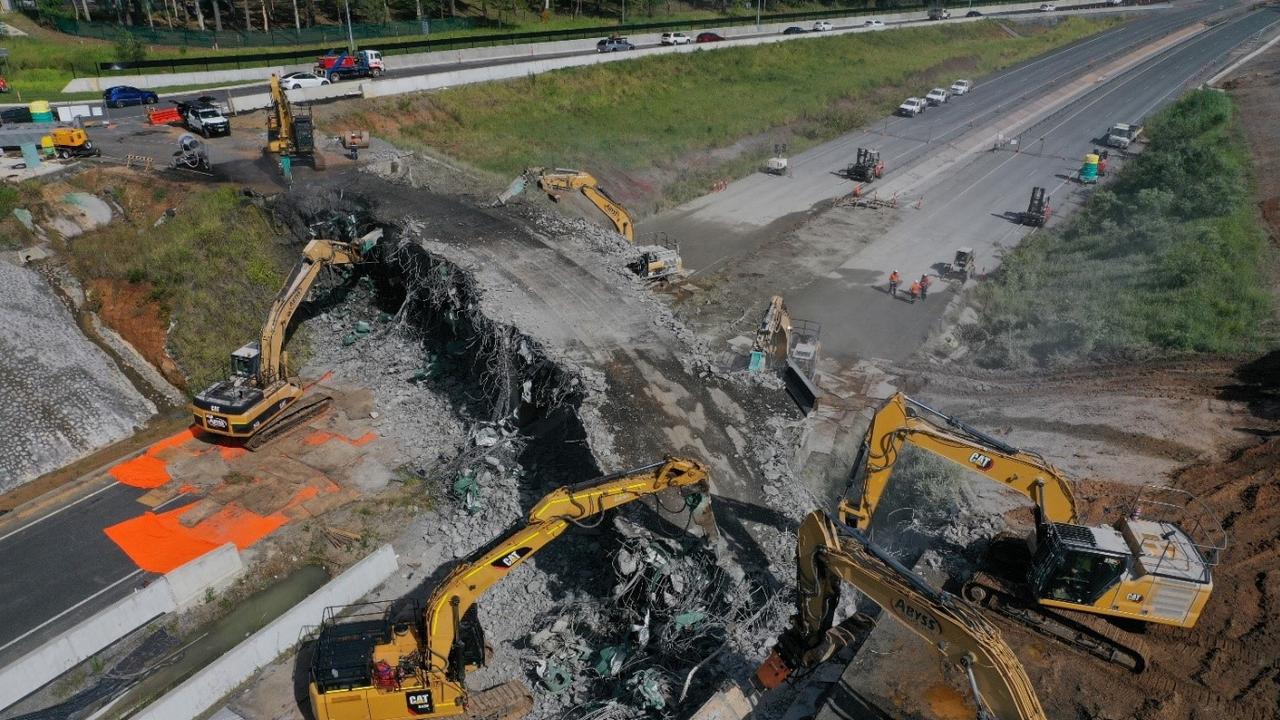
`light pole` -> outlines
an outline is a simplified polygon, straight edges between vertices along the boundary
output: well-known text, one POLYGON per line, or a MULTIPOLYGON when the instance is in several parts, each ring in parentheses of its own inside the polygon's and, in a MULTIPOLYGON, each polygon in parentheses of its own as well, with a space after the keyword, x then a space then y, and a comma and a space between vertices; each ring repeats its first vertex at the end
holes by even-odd
POLYGON ((348 28, 348 34, 349 44, 348 49, 351 53, 355 51, 355 46, 353 37, 352 24, 349 5, 349 0, 344 0, 345 11, 348 28))
POLYGON ((757 32, 760 32, 761 26, 761 12, 763 0, 757 0, 756 26, 757 32))

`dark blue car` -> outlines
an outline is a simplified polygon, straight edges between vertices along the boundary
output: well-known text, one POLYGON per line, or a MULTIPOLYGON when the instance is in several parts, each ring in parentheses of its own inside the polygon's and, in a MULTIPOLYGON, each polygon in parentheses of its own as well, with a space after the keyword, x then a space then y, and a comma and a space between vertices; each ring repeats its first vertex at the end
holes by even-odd
POLYGON ((153 92, 127 86, 114 86, 104 91, 103 98, 107 106, 117 108, 131 105, 154 104, 158 102, 158 95, 153 92))

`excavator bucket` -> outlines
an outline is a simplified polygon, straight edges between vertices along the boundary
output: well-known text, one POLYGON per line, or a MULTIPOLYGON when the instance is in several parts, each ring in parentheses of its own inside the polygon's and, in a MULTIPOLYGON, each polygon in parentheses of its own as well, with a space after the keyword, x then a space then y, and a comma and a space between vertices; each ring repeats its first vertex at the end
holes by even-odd
POLYGON ((821 391, 806 374, 803 369, 792 360, 788 358, 783 378, 788 393, 806 415, 816 408, 821 391))

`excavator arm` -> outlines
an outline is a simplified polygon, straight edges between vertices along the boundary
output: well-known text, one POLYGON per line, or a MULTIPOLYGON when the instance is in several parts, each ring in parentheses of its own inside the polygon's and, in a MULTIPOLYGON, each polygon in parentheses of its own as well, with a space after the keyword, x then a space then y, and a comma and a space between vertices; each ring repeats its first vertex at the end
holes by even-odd
POLYGON ((889 555, 870 543, 860 531, 836 523, 818 510, 805 517, 798 531, 797 570, 798 611, 790 628, 783 633, 773 653, 757 673, 757 683, 766 688, 777 687, 795 670, 807 669, 827 660, 851 639, 843 629, 832 625, 839 597, 841 581, 849 583, 940 652, 947 660, 965 672, 980 711, 995 720, 1048 720, 1021 665, 999 633, 978 611, 963 600, 932 588, 889 555))
MULTIPOLYGON (((707 468, 697 461, 669 457, 662 462, 570 487, 562 487, 545 496, 529 513, 528 523, 476 558, 451 572, 426 605, 427 646, 431 673, 441 673, 460 685, 464 670, 458 629, 461 619, 480 596, 512 570, 558 537, 573 523, 579 523, 640 498, 672 488, 698 488, 704 493, 709 492, 707 468)), ((710 534, 714 534, 714 524, 710 517, 709 503, 700 502, 690 506, 698 522, 710 534)))
POLYGON ((261 362, 259 374, 261 387, 288 376, 283 348, 288 326, 294 314, 314 283, 319 274, 325 267, 356 264, 361 258, 361 248, 353 244, 321 239, 313 239, 304 248, 301 260, 293 269, 283 288, 277 294, 262 330, 260 340, 261 362))
POLYGON ((1075 501, 1070 485, 1063 475, 1039 455, 1015 448, 910 398, 899 392, 886 401, 876 412, 863 440, 849 489, 839 506, 840 521, 863 531, 868 529, 887 486, 903 445, 908 442, 1001 484, 1031 499, 1035 504, 1042 521, 1074 524, 1077 515, 1075 501))
POLYGON ((526 171, 530 174, 536 174, 539 185, 543 190, 549 192, 578 190, 610 219, 616 230, 630 242, 634 242, 633 220, 630 214, 621 204, 614 200, 600 187, 596 178, 588 173, 574 169, 560 168, 549 170, 541 168, 532 168, 526 171))

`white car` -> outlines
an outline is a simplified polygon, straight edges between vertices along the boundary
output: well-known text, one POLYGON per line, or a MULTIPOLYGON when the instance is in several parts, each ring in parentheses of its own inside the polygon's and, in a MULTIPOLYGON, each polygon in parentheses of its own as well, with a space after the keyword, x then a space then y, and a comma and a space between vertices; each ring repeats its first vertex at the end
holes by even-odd
POLYGON ((972 89, 973 85, 972 81, 965 79, 961 79, 956 81, 951 85, 949 90, 951 95, 956 96, 964 95, 972 89))
POLYGON ((329 80, 308 72, 294 72, 281 76, 280 83, 284 89, 289 90, 311 87, 316 87, 330 84, 329 80))
POLYGON ((1056 11, 1056 6, 1051 4, 1045 3, 1040 5, 1038 9, 1042 12, 1051 12, 1056 11))
POLYGON ((885 25, 883 21, 877 20, 866 20, 864 23, 864 27, 869 28, 883 28, 885 25))
POLYGON ((825 31, 831 31, 833 27, 832 23, 828 21, 816 21, 813 25, 812 30, 816 32, 825 31))
POLYGON ((907 117, 914 117, 927 109, 927 104, 926 100, 916 97, 910 97, 899 106, 897 113, 907 117))
POLYGON ((666 32, 661 35, 660 44, 664 46, 673 45, 682 45, 691 43, 692 39, 683 32, 666 32))
POLYGON ((939 106, 949 101, 949 92, 944 88, 939 87, 932 90, 924 97, 930 106, 939 106))

